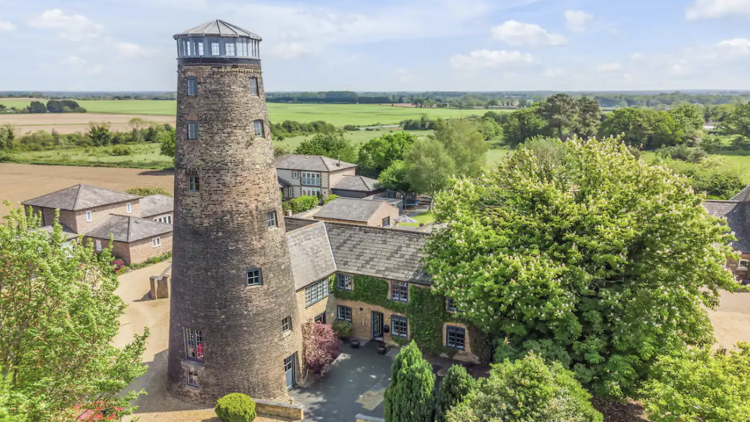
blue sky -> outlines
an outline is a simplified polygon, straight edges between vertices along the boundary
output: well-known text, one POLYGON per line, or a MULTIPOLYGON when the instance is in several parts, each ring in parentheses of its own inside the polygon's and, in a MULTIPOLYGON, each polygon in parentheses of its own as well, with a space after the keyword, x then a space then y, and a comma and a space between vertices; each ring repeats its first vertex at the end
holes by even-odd
POLYGON ((609 90, 750 89, 750 0, 377 0, 298 0, 0 0, 0 90, 174 90, 176 48, 171 35, 217 17, 262 35, 261 50, 266 88, 272 91, 306 90, 408 91, 435 90, 487 91, 510 90, 609 90))

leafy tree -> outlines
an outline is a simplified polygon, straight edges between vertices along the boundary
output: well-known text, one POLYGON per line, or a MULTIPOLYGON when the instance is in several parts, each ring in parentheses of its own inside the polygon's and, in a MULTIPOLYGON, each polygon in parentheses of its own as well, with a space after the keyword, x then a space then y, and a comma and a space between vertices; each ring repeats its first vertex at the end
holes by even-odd
POLYGON ((705 124, 703 107, 698 105, 684 103, 674 108, 669 112, 677 123, 682 126, 684 132, 689 133, 698 130, 702 130, 705 124))
POLYGON ((694 191, 704 193, 711 199, 729 199, 746 186, 745 180, 740 170, 730 165, 724 157, 716 156, 709 156, 701 159, 699 163, 693 163, 680 160, 671 160, 669 159, 662 161, 658 159, 653 162, 656 164, 664 164, 676 173, 687 176, 694 191))
POLYGON ((436 422, 446 422, 446 416, 452 408, 462 402, 474 387, 475 383, 474 379, 466 370, 463 366, 457 365, 452 365, 441 382, 437 405, 436 422))
POLYGON ((658 422, 683 421, 681 422, 723 421, 750 422, 750 344, 740 343, 737 350, 713 352, 709 348, 685 350, 673 355, 660 357, 652 369, 651 378, 646 382, 642 391, 645 398, 645 406, 651 421, 658 422))
POLYGON ((586 139, 596 136, 601 118, 601 108, 599 102, 593 98, 583 97, 578 100, 577 109, 578 113, 574 122, 573 131, 578 137, 586 139))
POLYGON ((329 369, 331 365, 340 354, 342 350, 342 343, 329 324, 311 322, 306 323, 303 327, 303 341, 304 357, 307 369, 317 375, 322 375, 329 369))
POLYGON ((0 150, 9 150, 13 149, 15 137, 15 130, 14 126, 9 123, 0 126, 0 150))
POLYGON ((113 347, 111 341, 118 332, 125 304, 114 292, 119 283, 111 265, 112 257, 110 249, 97 254, 91 245, 84 246, 76 242, 66 244, 61 225, 55 220, 52 233, 39 230, 39 217, 25 216, 20 209, 14 209, 0 229, 0 339, 0 377, 6 377, 10 394, 8 409, 22 408, 31 421, 71 421, 89 409, 122 408, 123 415, 132 413, 130 402, 143 392, 121 393, 133 380, 147 371, 141 362, 148 332, 135 337, 134 341, 123 348, 113 347))
POLYGON ((434 232, 426 244, 426 270, 432 274, 436 291, 452 298, 468 320, 487 333, 504 333, 508 340, 499 346, 496 357, 518 357, 530 349, 575 369, 576 377, 599 396, 629 396, 645 377, 656 356, 689 345, 701 345, 713 342, 711 325, 703 307, 712 308, 718 304, 719 290, 738 291, 731 274, 723 268, 732 251, 728 244, 732 238, 725 222, 709 217, 701 205, 704 197, 694 194, 686 177, 678 176, 663 166, 651 166, 634 158, 623 143, 613 139, 583 141, 574 139, 564 143, 565 165, 543 169, 532 150, 521 148, 494 173, 475 180, 460 180, 437 196, 436 220, 452 222, 447 229, 434 232))
POLYGON ((568 129, 573 127, 578 111, 578 101, 572 97, 564 93, 560 93, 547 98, 547 100, 541 103, 536 110, 537 114, 542 117, 553 131, 557 131, 559 137, 563 139, 563 129, 568 129))
POLYGON ((736 106, 727 113, 723 121, 719 126, 720 132, 727 135, 741 135, 746 137, 750 137, 750 103, 745 103, 736 106))
POLYGON ((685 134, 680 124, 666 111, 657 111, 649 109, 641 109, 623 108, 610 113, 604 122, 600 125, 598 133, 600 137, 618 136, 622 135, 622 140, 629 146, 640 147, 646 149, 656 149, 662 146, 672 146, 684 142, 685 134))
POLYGON ((403 198, 406 198, 407 193, 414 190, 410 183, 409 174, 410 167, 406 162, 398 160, 394 162, 384 171, 380 175, 378 179, 378 186, 390 190, 401 193, 403 198))
POLYGON ((407 157, 408 166, 406 171, 408 182, 415 191, 432 195, 442 189, 448 187, 450 177, 454 176, 455 166, 453 159, 448 154, 442 144, 438 141, 434 139, 419 139, 413 145, 407 157))
POLYGON ((483 135, 478 130, 476 125, 467 119, 452 119, 446 122, 442 122, 438 125, 433 133, 429 135, 430 139, 438 141, 443 147, 445 151, 454 162, 454 170, 458 176, 469 176, 471 177, 479 175, 486 162, 486 153, 488 148, 483 135))
POLYGON ((27 108, 28 113, 44 113, 48 112, 46 107, 42 102, 38 101, 31 101, 30 105, 27 108))
POLYGON ((172 129, 172 130, 166 132, 166 136, 162 138, 161 143, 160 150, 160 154, 165 156, 174 157, 175 155, 175 150, 176 130, 172 129))
POLYGON ((516 146, 531 138, 547 134, 547 124, 545 120, 539 116, 534 108, 525 108, 513 112, 509 114, 503 127, 504 139, 505 143, 512 147, 516 146))
POLYGON ((477 122, 477 129, 482 135, 486 141, 491 141, 502 137, 503 133, 502 128, 496 121, 493 117, 485 117, 477 122))
POLYGON ((124 191, 129 194, 143 197, 153 195, 162 195, 172 197, 173 195, 169 192, 162 188, 146 187, 133 187, 124 191))
POLYGON ((316 133, 312 138, 304 140, 295 150, 295 154, 312 155, 320 155, 350 163, 355 163, 357 159, 357 154, 356 147, 340 132, 316 133))
MULTIPOLYGON (((95 146, 105 146, 109 145, 112 137, 112 134, 109 129, 109 124, 99 124, 91 123, 89 131, 87 136, 95 146)), ((174 153, 171 155, 174 156, 174 153)))
POLYGON ((407 132, 392 132, 373 139, 360 146, 357 163, 360 168, 367 169, 371 169, 379 172, 391 166, 392 162, 403 160, 406 155, 413 144, 418 138, 407 132))
POLYGON ((434 389, 435 377, 430 364, 422 358, 422 353, 413 340, 411 344, 401 349, 393 362, 392 369, 391 383, 385 391, 385 422, 432 422, 435 400, 433 393, 434 389))
POLYGON ((546 365, 543 359, 534 353, 530 353, 525 358, 512 362, 507 360, 493 367, 488 378, 480 379, 478 384, 466 398, 449 412, 446 421, 451 422, 528 422, 532 421, 575 422, 602 422, 603 416, 591 406, 591 396, 574 377, 572 373, 556 362, 546 365))

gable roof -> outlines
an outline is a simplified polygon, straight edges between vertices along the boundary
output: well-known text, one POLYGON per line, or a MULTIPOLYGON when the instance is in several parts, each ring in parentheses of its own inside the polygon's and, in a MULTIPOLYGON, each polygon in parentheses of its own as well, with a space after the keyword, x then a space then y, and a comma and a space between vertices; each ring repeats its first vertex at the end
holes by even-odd
POLYGON ((708 200, 703 205, 711 216, 725 219, 737 240, 732 242, 731 246, 736 250, 742 253, 750 253, 750 202, 743 202, 735 200, 730 200, 726 201, 720 200, 708 200))
POLYGON ((172 225, 130 216, 118 215, 113 214, 104 218, 84 233, 84 236, 108 240, 112 236, 114 241, 129 243, 172 232, 173 228, 172 225))
POLYGON ((375 186, 378 180, 363 176, 342 176, 331 189, 355 191, 369 192, 381 189, 375 186))
POLYGON ((140 213, 142 218, 146 218, 157 215, 169 213, 174 211, 174 198, 165 195, 155 194, 156 195, 151 195, 141 198, 139 202, 140 208, 140 213))
POLYGON ((731 200, 742 201, 750 201, 750 185, 749 185, 744 188, 737 194, 733 197, 732 196, 731 200))
POLYGON ((336 272, 336 265, 328 238, 326 227, 322 221, 287 233, 287 240, 290 254, 292 258, 292 268, 296 291, 327 277, 336 272))
POLYGON ((129 194, 83 184, 80 184, 22 202, 23 206, 34 206, 57 209, 72 211, 77 211, 118 203, 139 199, 139 196, 129 194))
POLYGON ((350 221, 366 222, 382 207, 389 207, 393 208, 397 211, 395 207, 385 202, 343 197, 335 199, 322 207, 314 214, 313 218, 323 218, 350 221))
POLYGON ((246 37, 254 39, 261 40, 261 37, 253 33, 222 20, 217 19, 202 24, 174 35, 175 40, 180 36, 207 36, 230 37, 235 38, 242 37, 246 37))
POLYGON ((349 163, 319 155, 305 155, 291 154, 275 158, 275 168, 280 169, 327 172, 331 172, 356 167, 356 164, 349 163))

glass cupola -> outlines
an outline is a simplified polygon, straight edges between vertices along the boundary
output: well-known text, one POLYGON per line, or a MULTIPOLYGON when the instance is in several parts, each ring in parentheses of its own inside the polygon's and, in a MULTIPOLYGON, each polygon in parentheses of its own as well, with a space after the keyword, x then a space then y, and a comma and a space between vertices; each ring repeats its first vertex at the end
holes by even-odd
POLYGON ((177 42, 179 63, 227 63, 257 63, 260 59, 260 52, 259 45, 262 38, 258 35, 221 20, 213 20, 173 36, 177 42))

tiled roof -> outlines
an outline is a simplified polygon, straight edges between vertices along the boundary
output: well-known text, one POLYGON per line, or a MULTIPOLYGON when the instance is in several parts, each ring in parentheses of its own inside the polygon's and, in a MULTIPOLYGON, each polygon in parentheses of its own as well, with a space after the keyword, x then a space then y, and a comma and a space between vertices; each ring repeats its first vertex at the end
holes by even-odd
POLYGON ((749 185, 744 188, 737 194, 733 197, 732 196, 731 200, 742 201, 750 201, 750 185, 749 185))
POLYGON ((184 31, 174 36, 175 39, 180 36, 209 36, 230 37, 235 38, 242 37, 246 37, 259 40, 262 40, 258 35, 238 27, 225 21, 216 19, 205 23, 190 29, 184 31))
POLYGON ((323 206, 315 213, 314 218, 322 218, 349 221, 366 222, 382 207, 395 207, 385 202, 343 197, 334 200, 323 206))
POLYGON ((109 239, 111 235, 114 241, 126 242, 127 243, 145 239, 167 233, 171 233, 173 229, 172 225, 153 221, 135 217, 119 215, 109 215, 95 225, 84 233, 84 236, 103 239, 109 239))
POLYGON ((34 206, 57 209, 72 211, 84 210, 101 206, 124 202, 139 199, 139 196, 124 193, 83 184, 79 184, 42 196, 22 202, 24 206, 34 206))
POLYGON ((324 223, 320 222, 287 233, 287 238, 296 290, 298 290, 327 277, 336 272, 336 266, 324 223))
POLYGON ((288 233, 295 230, 305 227, 312 224, 314 224, 317 222, 315 220, 293 217, 285 217, 285 226, 288 233))
POLYGON ((378 190, 376 186, 377 181, 378 180, 363 176, 342 176, 331 189, 343 190, 367 192, 378 190))
POLYGON ((743 202, 735 200, 722 201, 720 200, 708 200, 703 205, 705 209, 714 217, 725 218, 728 224, 737 240, 731 243, 733 248, 743 253, 750 253, 750 202, 743 202))
POLYGON ((331 172, 356 167, 356 164, 348 163, 319 155, 303 155, 291 154, 275 158, 275 168, 280 169, 326 172, 331 172))
POLYGON ((151 195, 141 198, 139 202, 140 208, 140 213, 142 218, 147 218, 153 216, 174 212, 174 198, 164 195, 157 194, 155 195, 151 195))

